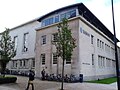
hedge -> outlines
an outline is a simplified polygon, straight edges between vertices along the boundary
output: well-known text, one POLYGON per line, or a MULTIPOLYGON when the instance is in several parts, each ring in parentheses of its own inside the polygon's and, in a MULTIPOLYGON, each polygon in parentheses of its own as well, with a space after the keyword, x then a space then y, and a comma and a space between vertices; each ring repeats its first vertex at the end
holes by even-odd
POLYGON ((1 77, 0 75, 0 84, 11 83, 15 83, 17 79, 17 77, 1 77))

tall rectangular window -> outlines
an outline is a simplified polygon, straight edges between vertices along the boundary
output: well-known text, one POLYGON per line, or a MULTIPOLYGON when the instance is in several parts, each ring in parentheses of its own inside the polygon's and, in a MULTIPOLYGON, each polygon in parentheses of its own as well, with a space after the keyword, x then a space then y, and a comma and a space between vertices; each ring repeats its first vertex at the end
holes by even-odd
POLYGON ((20 67, 22 67, 22 60, 20 60, 20 67))
POLYGON ((41 54, 41 59, 42 65, 45 65, 45 54, 41 54))
POLYGON ((41 36, 41 38, 42 42, 40 43, 45 44, 46 44, 46 35, 45 35, 41 36))
POLYGON ((27 52, 28 50, 28 33, 26 33, 24 34, 23 47, 23 52, 27 52))
POLYGON ((14 60, 12 62, 12 68, 17 68, 17 62, 18 61, 14 60))
POLYGON ((34 69, 35 65, 35 59, 33 57, 32 62, 32 66, 34 69))
POLYGON ((15 36, 14 38, 15 50, 17 50, 18 42, 18 36, 15 36))
POLYGON ((94 54, 92 54, 92 65, 94 65, 94 54))
POLYGON ((53 64, 57 64, 57 54, 55 53, 53 53, 53 64))
POLYGON ((52 41, 55 42, 57 41, 58 33, 54 33, 53 36, 52 41))
POLYGON ((94 37, 95 36, 91 35, 91 44, 95 43, 94 42, 94 37))
POLYGON ((99 47, 99 39, 97 39, 97 47, 99 47))

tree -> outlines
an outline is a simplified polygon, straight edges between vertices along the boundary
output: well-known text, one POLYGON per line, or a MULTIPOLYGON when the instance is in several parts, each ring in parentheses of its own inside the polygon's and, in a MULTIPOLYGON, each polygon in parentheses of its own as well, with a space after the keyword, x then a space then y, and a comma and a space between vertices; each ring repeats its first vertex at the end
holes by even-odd
POLYGON ((59 23, 57 27, 58 27, 58 35, 57 40, 55 44, 57 51, 58 58, 59 57, 61 57, 63 61, 62 68, 62 79, 61 90, 63 90, 64 75, 64 61, 67 60, 71 60, 72 52, 75 47, 76 47, 75 42, 75 40, 72 36, 71 29, 69 28, 68 21, 65 17, 62 21, 62 22, 59 23))
POLYGON ((11 41, 11 36, 9 34, 9 29, 6 28, 6 29, 2 34, 0 42, 0 58, 1 56, 0 60, 1 70, 1 74, 2 72, 4 77, 5 75, 5 71, 7 63, 12 59, 10 58, 13 58, 16 54, 15 45, 13 41, 11 41))

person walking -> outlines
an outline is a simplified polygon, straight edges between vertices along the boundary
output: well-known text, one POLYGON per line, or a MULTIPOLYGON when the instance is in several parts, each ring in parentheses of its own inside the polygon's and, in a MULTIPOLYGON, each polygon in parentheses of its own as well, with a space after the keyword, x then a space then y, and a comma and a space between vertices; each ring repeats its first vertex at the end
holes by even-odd
POLYGON ((42 80, 45 80, 45 70, 44 68, 41 72, 42 76, 42 80))
POLYGON ((32 86, 32 90, 34 90, 33 79, 34 81, 35 72, 31 70, 29 72, 29 78, 27 88, 24 90, 28 90, 30 85, 32 86))

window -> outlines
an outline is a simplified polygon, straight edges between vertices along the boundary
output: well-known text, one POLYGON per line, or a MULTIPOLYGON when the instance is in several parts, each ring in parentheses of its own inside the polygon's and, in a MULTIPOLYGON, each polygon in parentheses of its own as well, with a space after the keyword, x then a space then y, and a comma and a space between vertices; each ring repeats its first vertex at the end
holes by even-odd
POLYGON ((77 16, 76 15, 76 10, 75 9, 71 11, 70 12, 70 18, 77 16))
POLYGON ((101 47, 102 43, 101 45, 101 39, 100 42, 100 49, 101 47))
POLYGON ((94 65, 94 54, 92 54, 92 65, 94 65))
POLYGON ((57 54, 55 53, 53 53, 53 64, 57 64, 57 54))
POLYGON ((14 60, 12 62, 12 68, 17 68, 17 62, 18 61, 14 60))
POLYGON ((65 17, 66 19, 66 13, 60 15, 60 20, 64 19, 65 17))
POLYGON ((51 41, 56 42, 57 41, 58 33, 54 33, 53 36, 53 40, 51 41))
POLYGON ((71 59, 67 58, 69 59, 66 59, 66 64, 71 64, 71 59))
POLYGON ((93 44, 94 40, 93 42, 94 37, 95 36, 91 35, 91 44, 93 44))
POLYGON ((55 23, 59 22, 59 15, 57 16, 55 16, 55 23))
POLYGON ((18 37, 16 35, 14 38, 15 50, 17 50, 18 41, 18 37))
POLYGON ((101 56, 98 56, 98 66, 101 68, 105 67, 105 57, 101 56))
POLYGON ((20 67, 22 67, 22 60, 20 60, 20 67))
POLYGON ((97 39, 97 47, 99 47, 99 39, 97 39))
POLYGON ((23 52, 27 52, 28 50, 28 33, 26 33, 24 34, 23 47, 23 52))
POLYGON ((104 42, 102 42, 102 49, 104 49, 104 42))
POLYGON ((26 65, 25 60, 23 60, 23 65, 25 68, 26 65))
POLYGON ((42 65, 45 65, 45 54, 41 54, 41 57, 42 65))
POLYGON ((42 21, 42 26, 46 26, 52 24, 53 24, 53 17, 49 18, 48 18, 42 21))
POLYGON ((23 67, 26 68, 28 67, 28 59, 24 59, 26 60, 23 60, 23 67))
POLYGON ((46 35, 45 35, 41 37, 42 39, 42 44, 46 44, 46 35))
POLYGON ((106 65, 107 67, 111 67, 112 62, 111 64, 111 62, 112 60, 108 58, 106 58, 106 65))
POLYGON ((32 59, 32 67, 35 67, 35 59, 32 59))

